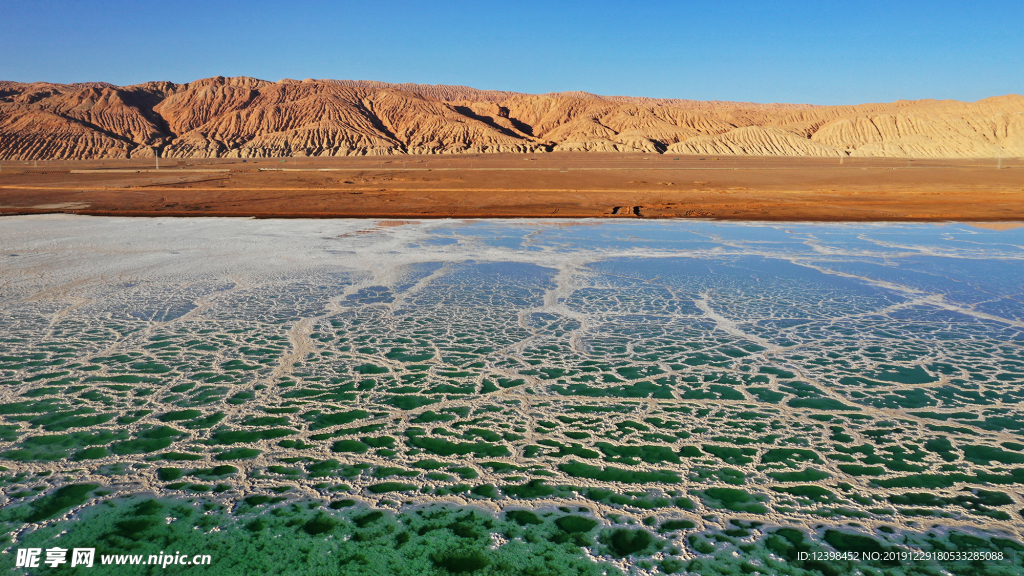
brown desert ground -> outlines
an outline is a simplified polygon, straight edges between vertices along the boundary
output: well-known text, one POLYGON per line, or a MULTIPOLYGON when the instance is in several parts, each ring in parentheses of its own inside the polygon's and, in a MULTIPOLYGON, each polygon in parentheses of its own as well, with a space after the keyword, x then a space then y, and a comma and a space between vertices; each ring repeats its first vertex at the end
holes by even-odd
POLYGON ((0 214, 66 213, 135 216, 365 217, 374 218, 702 218, 751 220, 858 221, 971 221, 1008 222, 1024 220, 1024 160, 966 159, 815 158, 575 152, 307 158, 217 159, 161 159, 157 170, 154 158, 0 162, 0 214))

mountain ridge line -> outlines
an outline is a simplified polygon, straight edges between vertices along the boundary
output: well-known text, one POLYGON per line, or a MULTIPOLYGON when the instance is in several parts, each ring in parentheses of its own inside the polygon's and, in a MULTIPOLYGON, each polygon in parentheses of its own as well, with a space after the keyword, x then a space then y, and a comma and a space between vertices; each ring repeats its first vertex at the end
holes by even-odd
POLYGON ((0 160, 164 158, 254 158, 422 154, 583 152, 634 152, 647 154, 915 158, 986 158, 1024 156, 1024 96, 1013 94, 966 102, 951 100, 923 100, 836 106, 661 99, 636 96, 603 96, 582 92, 531 94, 448 85, 398 84, 366 80, 282 80, 274 82, 253 78, 217 76, 182 84, 160 81, 124 86, 100 82, 68 84, 0 81, 0 160))

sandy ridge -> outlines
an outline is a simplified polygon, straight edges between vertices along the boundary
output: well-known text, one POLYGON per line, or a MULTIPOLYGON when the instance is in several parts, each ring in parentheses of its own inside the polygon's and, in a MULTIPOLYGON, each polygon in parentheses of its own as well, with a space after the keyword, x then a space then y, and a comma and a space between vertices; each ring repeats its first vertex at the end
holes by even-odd
POLYGON ((1024 97, 1010 94, 972 103, 928 100, 846 106, 705 102, 568 92, 538 95, 463 87, 338 80, 268 81, 242 77, 216 77, 183 84, 156 82, 124 87, 103 83, 63 84, 0 82, 0 160, 153 158, 252 158, 372 156, 473 153, 530 153, 556 151, 638 152, 652 154, 921 158, 1024 157, 1024 97))

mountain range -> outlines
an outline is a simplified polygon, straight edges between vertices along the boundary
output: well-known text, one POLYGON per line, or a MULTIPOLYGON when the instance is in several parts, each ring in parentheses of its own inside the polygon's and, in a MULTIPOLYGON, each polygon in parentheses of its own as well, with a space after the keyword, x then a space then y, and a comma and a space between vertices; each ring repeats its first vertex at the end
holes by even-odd
POLYGON ((335 80, 283 80, 274 82, 245 77, 215 77, 188 83, 152 82, 125 87, 102 83, 57 84, 0 81, 0 160, 139 158, 258 158, 271 157, 577 151, 598 151, 714 155, 767 155, 771 156, 959 158, 1024 156, 1024 95, 1005 95, 972 102, 925 100, 843 106, 750 103, 661 99, 568 92, 537 95, 454 86, 335 80))

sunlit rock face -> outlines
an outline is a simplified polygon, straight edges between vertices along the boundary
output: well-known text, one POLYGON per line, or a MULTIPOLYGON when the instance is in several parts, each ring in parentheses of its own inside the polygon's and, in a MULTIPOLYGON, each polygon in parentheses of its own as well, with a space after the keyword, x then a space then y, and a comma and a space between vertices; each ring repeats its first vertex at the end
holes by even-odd
POLYGON ((1024 155, 1024 96, 998 96, 974 102, 925 100, 845 106, 770 104, 606 96, 575 92, 534 95, 457 86, 402 84, 366 81, 309 80, 272 82, 246 77, 214 77, 187 83, 153 82, 123 87, 104 83, 59 84, 0 81, 0 160, 95 159, 151 158, 158 152, 165 158, 241 158, 370 156, 403 154, 522 153, 553 151, 628 152, 715 155, 929 158, 973 158, 1018 157, 1024 155))

